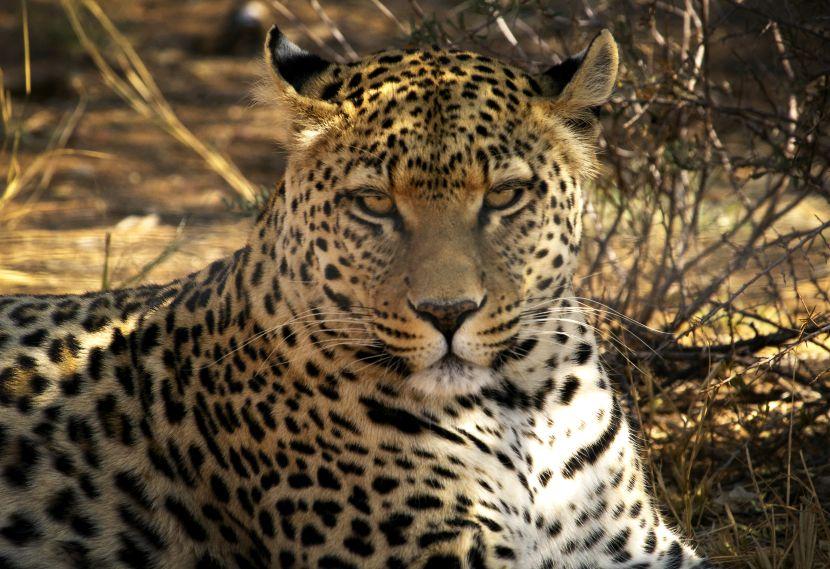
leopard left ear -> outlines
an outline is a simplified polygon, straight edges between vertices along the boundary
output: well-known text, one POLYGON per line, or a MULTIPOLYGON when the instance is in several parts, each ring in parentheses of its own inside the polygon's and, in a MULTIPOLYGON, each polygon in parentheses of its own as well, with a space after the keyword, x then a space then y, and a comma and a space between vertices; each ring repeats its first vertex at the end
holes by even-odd
POLYGON ((264 54, 270 80, 262 83, 256 87, 256 97, 259 101, 274 104, 278 109, 278 113, 284 130, 307 142, 321 132, 325 127, 338 114, 338 106, 308 94, 309 90, 329 69, 333 64, 301 48, 289 40, 277 27, 273 26, 269 31, 265 43, 264 54))
POLYGON ((591 113, 596 114, 599 107, 609 99, 615 85, 619 62, 619 57, 616 43, 608 30, 602 30, 592 41, 587 48, 578 54, 547 70, 543 76, 543 81, 550 95, 554 97, 555 106, 560 112, 577 117, 591 113))
POLYGON ((303 87, 329 68, 333 64, 318 56, 303 49, 289 40, 276 26, 272 26, 267 35, 265 47, 265 57, 279 87, 286 89, 290 89, 296 93, 302 93, 303 87))

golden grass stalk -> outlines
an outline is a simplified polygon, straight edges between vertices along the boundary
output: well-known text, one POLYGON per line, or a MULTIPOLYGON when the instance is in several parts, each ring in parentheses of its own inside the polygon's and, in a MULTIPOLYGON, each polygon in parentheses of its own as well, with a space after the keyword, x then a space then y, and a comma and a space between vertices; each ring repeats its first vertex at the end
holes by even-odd
MULTIPOLYGON (((16 168, 0 197, 0 210, 24 188, 36 178, 49 174, 53 167, 53 162, 56 158, 70 156, 80 157, 101 158, 110 157, 106 153, 59 148, 42 152, 29 164, 23 169, 16 168)), ((11 165, 8 172, 12 172, 11 165)))
POLYGON ((109 87, 143 117, 155 123, 179 142, 199 155, 211 169, 223 178, 230 187, 229 192, 232 197, 253 201, 257 193, 254 185, 247 179, 230 159, 197 137, 180 120, 156 84, 150 72, 127 38, 120 32, 95 0, 60 0, 73 28, 82 46, 98 68, 102 78, 109 87), (82 20, 83 13, 89 15, 102 30, 108 41, 105 49, 94 40, 87 31, 88 27, 82 20), (108 62, 114 60, 116 68, 108 62), (103 56, 105 50, 108 57, 103 56))
MULTIPOLYGON (((65 148, 68 141, 78 124, 86 106, 85 100, 81 100, 73 111, 64 116, 54 131, 46 148, 25 166, 21 165, 19 158, 20 142, 23 132, 22 121, 15 121, 13 102, 10 94, 4 87, 4 75, 0 68, 0 125, 4 134, 4 140, 0 150, 0 156, 6 164, 5 183, 0 189, 0 212, 38 178, 35 194, 30 197, 30 202, 37 198, 37 193, 47 187, 55 170, 57 159, 65 156, 103 158, 109 155, 98 152, 75 150, 65 148)), ((14 213, 3 212, 1 218, 4 222, 25 216, 27 212, 27 207, 15 208, 14 213)))
POLYGON ((4 74, 2 68, 0 68, 0 126, 2 126, 2 146, 0 146, 0 156, 4 156, 8 152, 8 163, 6 167, 5 186, 2 192, 0 192, 0 209, 2 206, 3 197, 8 193, 8 186, 20 172, 20 167, 18 159, 18 151, 21 131, 13 126, 13 104, 10 93, 5 89, 4 82, 4 74), (11 148, 8 147, 10 143, 11 148))
POLYGON ((25 91, 27 96, 31 94, 31 68, 30 45, 28 10, 26 0, 21 0, 21 9, 23 25, 24 60, 25 80, 25 91))
POLYGON ((104 257, 102 273, 101 291, 108 291, 110 288, 110 267, 111 245, 111 233, 109 232, 105 233, 104 249, 104 257))
POLYGON ((818 540, 818 531, 816 515, 813 504, 806 504, 801 507, 798 518, 797 532, 794 545, 794 565, 795 569, 807 569, 815 567, 816 552, 818 540))

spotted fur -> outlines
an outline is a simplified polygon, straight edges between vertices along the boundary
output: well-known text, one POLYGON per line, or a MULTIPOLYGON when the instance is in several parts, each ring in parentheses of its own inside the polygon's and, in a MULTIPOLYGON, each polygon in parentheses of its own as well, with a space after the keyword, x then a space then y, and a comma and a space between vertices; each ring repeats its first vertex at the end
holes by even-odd
POLYGON ((615 43, 606 31, 581 55, 537 77, 478 54, 440 49, 386 51, 347 65, 333 65, 296 47, 274 30, 266 49, 272 75, 263 97, 274 101, 290 138, 287 174, 258 219, 243 250, 171 284, 79 296, 21 296, 0 298, 0 567, 17 568, 62 567, 509 568, 692 568, 706 565, 663 521, 651 495, 625 414, 598 360, 596 345, 573 296, 570 274, 580 235, 581 185, 594 171, 595 108, 609 97, 618 65, 615 43))

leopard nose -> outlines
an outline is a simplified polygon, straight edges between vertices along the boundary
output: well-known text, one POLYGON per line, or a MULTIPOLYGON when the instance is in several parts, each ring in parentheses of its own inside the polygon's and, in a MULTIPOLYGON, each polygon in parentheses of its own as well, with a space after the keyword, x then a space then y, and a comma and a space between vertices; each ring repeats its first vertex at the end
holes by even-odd
POLYGON ((419 317, 429 322, 444 335, 450 345, 453 336, 467 318, 480 309, 487 297, 478 302, 471 299, 464 299, 445 301, 424 300, 417 303, 409 302, 410 306, 419 317))

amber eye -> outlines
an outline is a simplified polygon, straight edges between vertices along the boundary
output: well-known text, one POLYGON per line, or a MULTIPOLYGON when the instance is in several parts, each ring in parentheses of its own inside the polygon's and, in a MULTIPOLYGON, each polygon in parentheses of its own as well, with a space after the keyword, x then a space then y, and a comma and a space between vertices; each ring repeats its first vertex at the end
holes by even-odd
POLYGON ((356 202, 361 209, 367 214, 378 217, 387 217, 392 215, 396 212, 396 208, 394 202, 390 196, 379 192, 371 191, 360 193, 356 198, 356 202))
POLYGON ((504 185, 495 187, 486 194, 484 198, 484 206, 489 209, 496 210, 501 210, 509 208, 517 202, 521 196, 522 192, 521 188, 514 185, 504 185))

